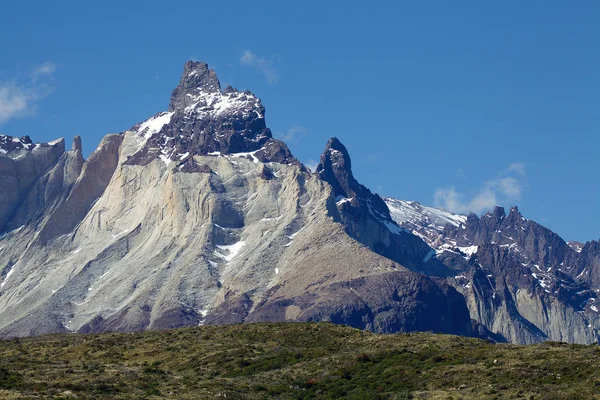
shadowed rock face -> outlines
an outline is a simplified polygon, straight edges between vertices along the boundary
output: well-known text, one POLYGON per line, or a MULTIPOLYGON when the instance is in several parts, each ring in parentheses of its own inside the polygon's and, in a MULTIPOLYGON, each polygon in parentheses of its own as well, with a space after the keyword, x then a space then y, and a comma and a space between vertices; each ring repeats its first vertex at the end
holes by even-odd
MULTIPOLYGON (((417 331, 440 331, 472 336, 474 335, 472 324, 464 299, 457 291, 442 280, 437 280, 418 274, 402 271, 363 277, 333 284, 322 288, 317 292, 309 292, 295 298, 283 300, 269 299, 257 305, 249 320, 256 322, 272 320, 272 316, 294 307, 300 311, 295 319, 302 321, 326 321, 347 325, 380 333, 387 333, 417 331)), ((286 315, 281 315, 282 320, 286 315)))
MULTIPOLYGON (((331 138, 327 143, 325 150, 321 156, 319 164, 316 171, 320 178, 331 184, 336 197, 340 196, 344 198, 351 199, 356 205, 358 202, 358 197, 369 197, 373 195, 363 186, 359 184, 353 176, 350 157, 346 148, 337 138, 331 138)), ((383 214, 387 213, 387 207, 383 207, 381 211, 383 214)))

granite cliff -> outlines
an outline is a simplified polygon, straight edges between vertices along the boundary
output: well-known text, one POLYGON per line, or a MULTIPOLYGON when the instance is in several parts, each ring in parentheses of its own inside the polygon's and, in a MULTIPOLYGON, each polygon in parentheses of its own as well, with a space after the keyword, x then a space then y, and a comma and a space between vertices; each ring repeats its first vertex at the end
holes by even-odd
POLYGON ((598 317, 593 308, 598 279, 598 243, 592 241, 576 251, 556 235, 512 210, 507 216, 501 208, 483 216, 459 216, 407 202, 381 198, 355 180, 348 151, 336 137, 326 144, 315 174, 295 159, 286 144, 274 138, 266 124, 264 106, 256 95, 230 87, 222 89, 216 74, 206 63, 188 61, 178 86, 173 90, 168 108, 120 133, 107 135, 86 161, 81 154, 81 139, 77 136, 68 152, 62 139, 49 143, 35 143, 28 137, 0 136, 0 181, 5 189, 0 197, 0 337, 21 336, 55 332, 89 332, 158 329, 190 325, 266 321, 332 321, 378 332, 433 331, 525 343, 551 339, 587 343, 597 341, 598 317), (404 203, 407 216, 397 210, 404 203))

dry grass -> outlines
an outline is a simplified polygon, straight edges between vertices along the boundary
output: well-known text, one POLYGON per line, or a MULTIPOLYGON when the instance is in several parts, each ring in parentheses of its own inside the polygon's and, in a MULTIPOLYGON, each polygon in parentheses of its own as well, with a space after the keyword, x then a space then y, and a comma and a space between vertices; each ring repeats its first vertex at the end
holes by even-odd
POLYGON ((322 398, 377 399, 600 399, 600 350, 598 346, 582 346, 552 343, 530 346, 494 344, 470 338, 422 333, 395 335, 379 335, 331 324, 278 323, 203 327, 154 332, 89 335, 54 335, 0 342, 0 399, 32 398, 159 399, 243 398, 248 399, 276 398, 287 399, 322 398))

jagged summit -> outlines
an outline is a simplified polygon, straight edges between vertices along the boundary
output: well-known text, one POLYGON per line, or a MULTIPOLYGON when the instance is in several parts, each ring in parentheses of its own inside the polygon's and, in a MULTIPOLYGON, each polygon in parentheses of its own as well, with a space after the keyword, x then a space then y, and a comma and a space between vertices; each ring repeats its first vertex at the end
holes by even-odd
POLYGON ((28 138, 1 137, 0 168, 0 338, 55 332, 133 331, 194 325, 268 321, 329 321, 385 333, 422 330, 481 336, 527 344, 547 339, 585 343, 597 342, 600 330, 600 309, 596 302, 600 291, 600 243, 591 241, 584 245, 568 244, 544 227, 524 218, 516 208, 497 208, 481 217, 456 215, 412 202, 386 201, 355 180, 348 150, 336 137, 328 141, 316 174, 302 168, 284 143, 273 138, 265 123, 264 108, 255 95, 228 87, 222 91, 215 73, 204 63, 188 62, 168 109, 120 134, 108 134, 86 161, 81 155, 81 139, 75 136, 71 150, 65 151, 65 140, 36 145, 28 138))
POLYGON ((183 74, 177 87, 173 90, 168 110, 171 112, 179 109, 183 109, 192 103, 194 98, 206 93, 221 93, 221 86, 215 71, 209 68, 207 63, 202 62, 189 61, 185 62, 183 74))
POLYGON ((374 217, 385 225, 395 233, 399 232, 398 228, 392 220, 387 207, 380 196, 371 192, 368 188, 359 183, 355 178, 352 171, 351 159, 348 151, 338 138, 334 137, 327 142, 325 149, 320 158, 320 162, 316 169, 316 174, 323 180, 327 182, 332 186, 337 205, 343 209, 350 205, 357 208, 363 208, 366 212, 374 217))
POLYGON ((139 151, 128 160, 129 164, 145 165, 158 158, 164 161, 167 165, 174 161, 180 163, 195 155, 226 155, 236 153, 253 153, 260 160, 265 162, 298 163, 284 143, 273 138, 270 130, 265 124, 265 109, 259 98, 249 91, 241 92, 229 85, 223 92, 216 74, 205 62, 187 61, 184 66, 184 70, 178 86, 173 90, 168 111, 159 113, 132 128, 144 142, 139 151))
POLYGON ((34 143, 31 138, 27 135, 20 137, 21 138, 2 134, 0 134, 0 155, 18 155, 21 150, 30 151, 37 150, 43 147, 61 146, 59 145, 63 139, 59 139, 48 143, 39 143, 41 142, 34 143))
POLYGON ((505 208, 501 206, 497 205, 496 205, 493 210, 492 213, 494 216, 500 219, 503 218, 507 217, 506 216, 505 208))
POLYGON ((23 149, 30 150, 33 148, 33 144, 29 136, 24 136, 20 138, 4 135, 0 135, 0 154, 6 154, 13 151, 23 149))
POLYGON ((327 143, 324 151, 321 156, 319 164, 316 171, 320 178, 330 183, 334 190, 335 195, 350 199, 356 198, 357 192, 362 191, 360 186, 353 175, 351 167, 351 159, 345 146, 336 137, 332 137, 327 143))

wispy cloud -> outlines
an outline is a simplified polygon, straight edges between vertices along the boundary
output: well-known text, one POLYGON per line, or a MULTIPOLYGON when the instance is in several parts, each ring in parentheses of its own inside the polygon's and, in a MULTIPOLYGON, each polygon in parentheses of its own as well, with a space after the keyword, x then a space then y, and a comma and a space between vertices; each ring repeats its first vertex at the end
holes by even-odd
POLYGON ((260 72, 264 74, 269 84, 276 83, 279 79, 279 74, 277 70, 273 64, 273 60, 261 57, 260 57, 250 50, 245 50, 240 60, 242 64, 250 66, 254 68, 260 72))
POLYGON ((298 141, 305 135, 307 131, 305 127, 299 126, 291 126, 286 132, 280 133, 278 135, 281 139, 287 142, 291 142, 298 141))
POLYGON ((473 212, 479 214, 492 208, 498 204, 520 200, 524 186, 520 179, 513 176, 506 176, 512 173, 517 173, 522 179, 525 175, 525 164, 520 163, 516 164, 511 164, 499 177, 485 182, 480 189, 470 196, 457 192, 454 187, 442 188, 435 189, 434 200, 435 206, 445 209, 452 212, 461 213, 473 212))
POLYGON ((54 73, 56 69, 56 65, 54 63, 46 62, 35 68, 32 75, 33 77, 33 81, 37 81, 39 77, 51 77, 54 73))
POLYGON ((310 159, 304 163, 305 166, 309 168, 312 172, 315 172, 319 162, 314 160, 315 159, 310 159))
POLYGON ((56 67, 54 64, 46 62, 34 68, 28 75, 28 79, 24 82, 19 82, 15 80, 0 82, 0 124, 4 123, 14 118, 33 113, 38 101, 46 97, 54 90, 53 77, 56 67))
POLYGON ((454 176, 455 178, 460 179, 465 179, 467 176, 465 172, 462 168, 459 168, 455 171, 454 176))
POLYGON ((525 175, 526 169, 526 167, 524 163, 511 163, 508 168, 508 172, 515 172, 520 174, 521 175, 525 175))

